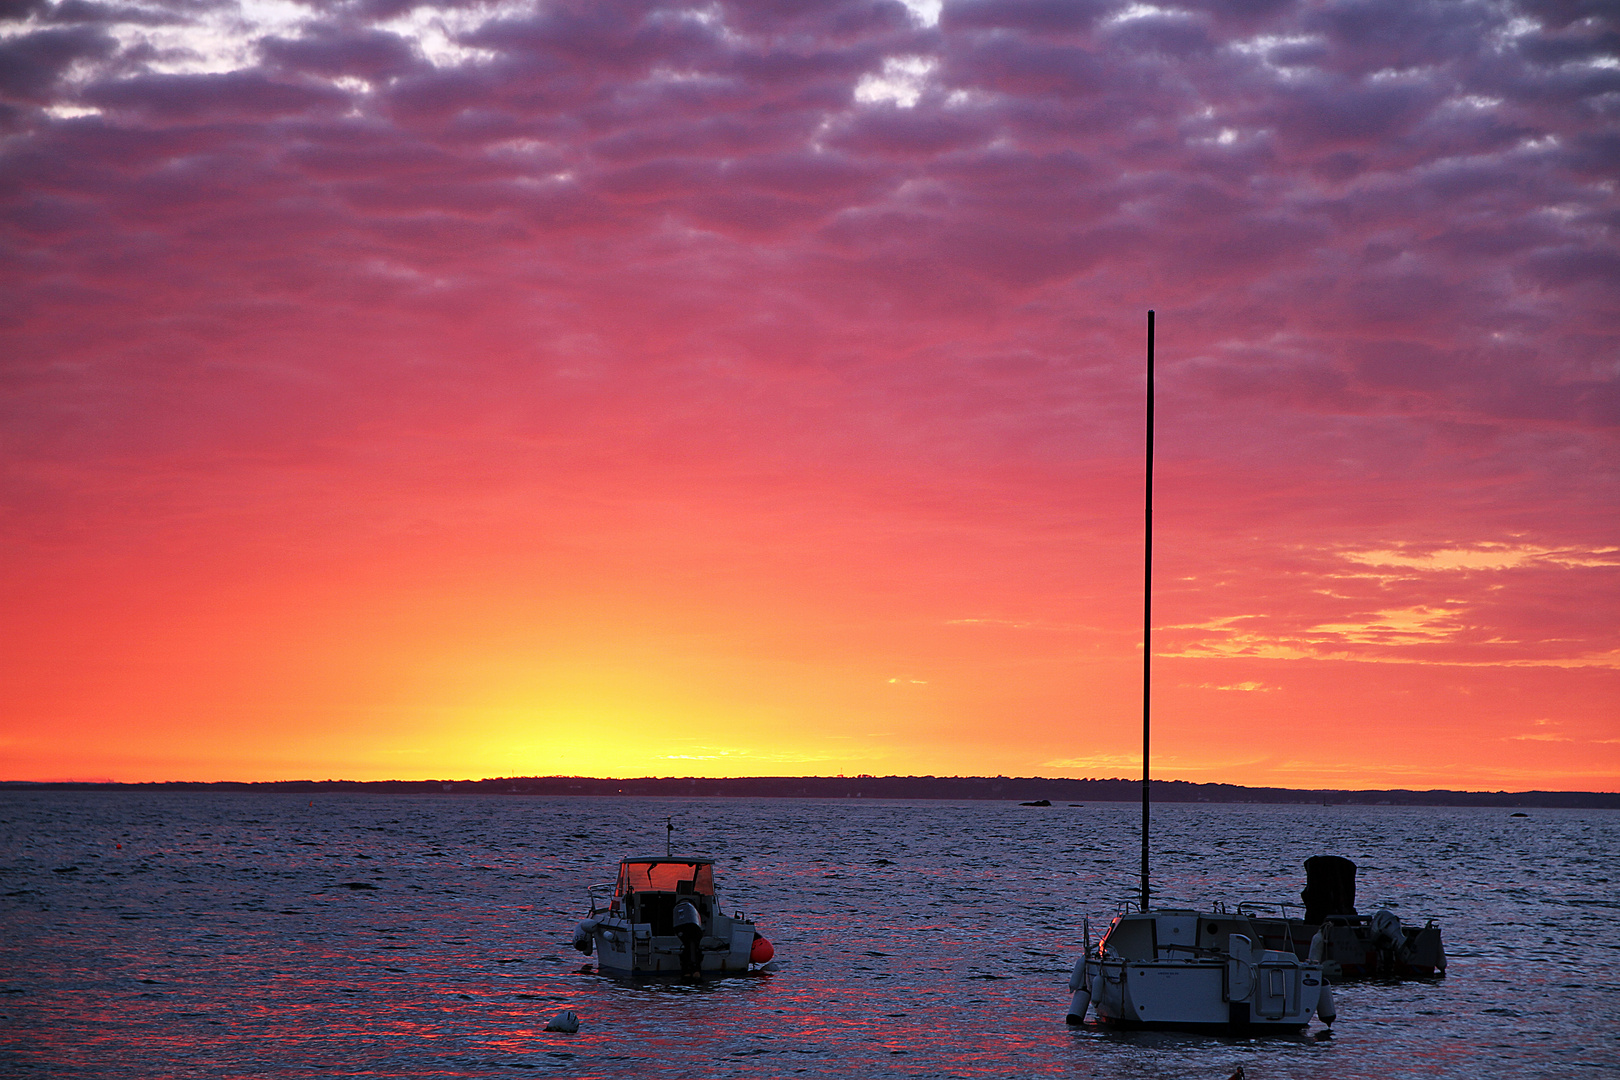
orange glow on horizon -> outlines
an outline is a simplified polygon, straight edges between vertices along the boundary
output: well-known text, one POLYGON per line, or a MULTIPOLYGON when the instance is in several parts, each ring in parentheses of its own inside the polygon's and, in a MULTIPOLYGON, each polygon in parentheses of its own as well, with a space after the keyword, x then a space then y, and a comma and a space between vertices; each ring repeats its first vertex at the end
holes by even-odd
MULTIPOLYGON (((1041 617, 1007 618, 1005 597, 957 604, 855 591, 796 593, 767 577, 726 597, 647 588, 633 605, 629 589, 527 587, 504 596, 465 580, 448 593, 381 580, 229 592, 229 620, 210 601, 150 624, 147 604, 100 612, 96 672, 44 631, 34 635, 35 683, 12 700, 41 719, 27 732, 11 731, 3 750, 5 778, 126 780, 451 779, 514 776, 1010 775, 1136 777, 1140 767, 1138 650, 1129 631, 1041 617)), ((1614 677, 1610 667, 1484 666, 1343 659, 1338 639, 1325 660, 1258 648, 1249 629, 1247 650, 1190 648, 1171 630, 1155 665, 1155 777, 1286 787, 1615 790, 1613 728, 1590 707, 1614 677)), ((1086 605, 1099 623, 1127 621, 1135 599, 1125 586, 1086 605)), ((1229 623, 1215 619, 1214 641, 1220 645, 1229 623)), ((962 586, 982 598, 982 581, 962 586)))

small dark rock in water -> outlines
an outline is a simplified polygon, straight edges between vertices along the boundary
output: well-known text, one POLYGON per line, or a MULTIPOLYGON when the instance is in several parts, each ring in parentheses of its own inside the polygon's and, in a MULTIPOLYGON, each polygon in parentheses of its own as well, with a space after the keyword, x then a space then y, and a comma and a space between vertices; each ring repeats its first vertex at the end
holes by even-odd
POLYGON ((1051 805, 1049 800, 1042 799, 1040 800, 1020 803, 1021 806, 1040 807, 1050 807, 1051 805))
POLYGON ((1530 816, 1526 813, 1520 812, 1516 812, 1512 814, 1509 817, 1522 818, 1530 816))

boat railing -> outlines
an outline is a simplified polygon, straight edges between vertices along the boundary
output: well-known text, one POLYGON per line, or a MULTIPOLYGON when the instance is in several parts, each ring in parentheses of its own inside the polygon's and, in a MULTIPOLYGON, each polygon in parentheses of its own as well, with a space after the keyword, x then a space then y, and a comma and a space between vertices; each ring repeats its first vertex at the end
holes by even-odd
POLYGON ((1161 943, 1157 946, 1159 952, 1167 954, 1169 959, 1175 959, 1174 953, 1184 953, 1195 959, 1203 957, 1224 955, 1223 951, 1216 948, 1181 944, 1177 943, 1161 943))
POLYGON ((589 885, 587 891, 590 904, 590 914, 595 915, 602 911, 610 910, 613 895, 617 887, 617 882, 604 882, 589 885))
POLYGON ((1352 927, 1357 927, 1370 925, 1372 916, 1365 914, 1335 914, 1324 916, 1323 925, 1330 925, 1352 927))
POLYGON ((1289 909, 1301 906, 1290 902, 1267 901, 1244 901, 1237 904, 1236 910, 1237 914, 1247 917, 1278 918, 1285 920, 1290 919, 1289 909), (1272 914, 1273 908, 1277 914, 1272 914))

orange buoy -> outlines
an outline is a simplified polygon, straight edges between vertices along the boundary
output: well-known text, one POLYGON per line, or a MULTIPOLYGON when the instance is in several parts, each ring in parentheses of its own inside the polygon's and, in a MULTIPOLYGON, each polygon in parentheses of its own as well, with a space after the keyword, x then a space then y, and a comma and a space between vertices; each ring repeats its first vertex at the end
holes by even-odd
POLYGON ((764 964, 770 961, 774 955, 774 948, 769 940, 756 933, 750 953, 750 962, 758 964, 764 964))

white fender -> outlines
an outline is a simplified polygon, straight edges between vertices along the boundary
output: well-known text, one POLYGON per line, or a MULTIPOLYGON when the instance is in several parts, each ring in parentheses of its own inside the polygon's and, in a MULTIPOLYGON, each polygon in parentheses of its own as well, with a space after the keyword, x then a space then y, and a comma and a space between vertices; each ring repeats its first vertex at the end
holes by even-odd
POLYGON ((1331 1025, 1336 1017, 1336 1007, 1331 988, 1324 979, 1320 989, 1316 1013, 1323 1023, 1331 1025))
POLYGON ((1308 960, 1314 963, 1321 963, 1325 953, 1325 938, 1322 931, 1318 930, 1313 936, 1309 945, 1308 960))
POLYGON ((1081 988, 1075 991, 1072 996, 1068 1012, 1065 1018, 1066 1024, 1077 1025, 1083 1023, 1086 1013, 1090 1006, 1091 996, 1089 990, 1081 988))
POLYGON ((1071 973, 1068 985, 1072 993, 1071 1003, 1065 1019, 1068 1024, 1081 1024, 1091 1003, 1092 996, 1087 975, 1086 957, 1082 954, 1076 961, 1071 973))

